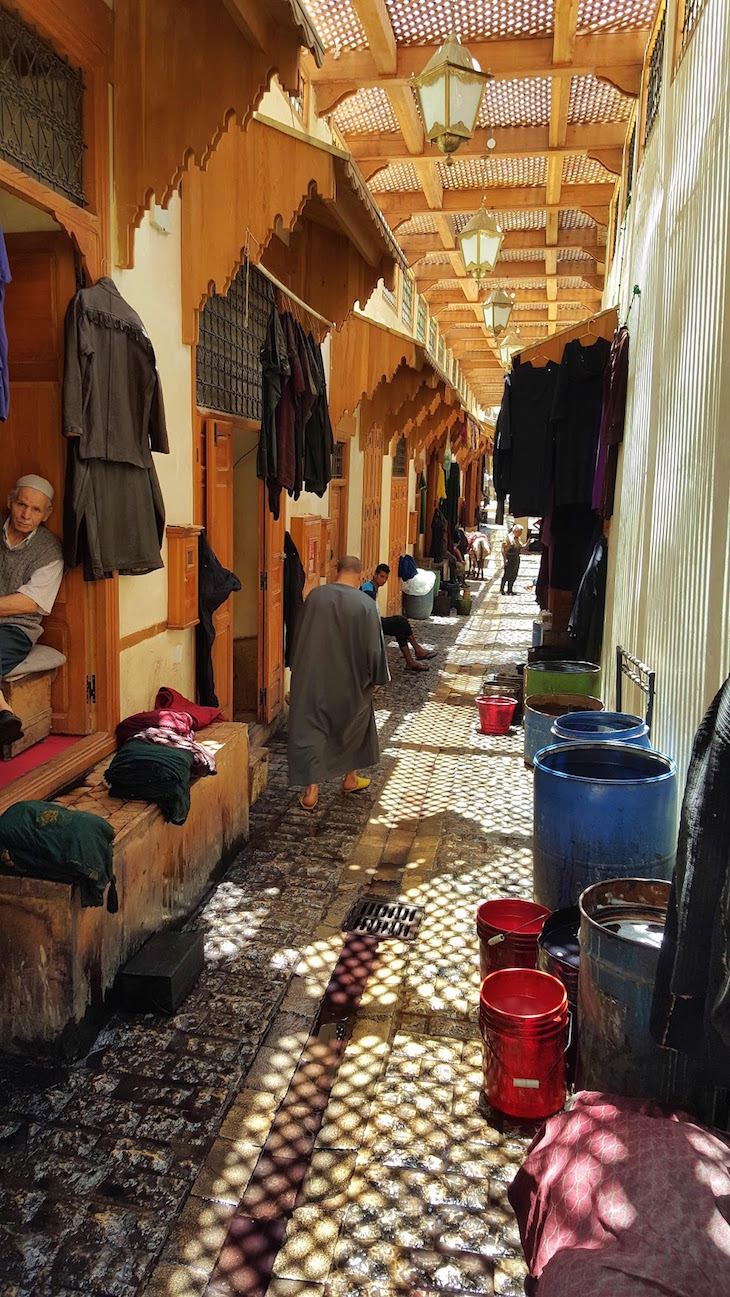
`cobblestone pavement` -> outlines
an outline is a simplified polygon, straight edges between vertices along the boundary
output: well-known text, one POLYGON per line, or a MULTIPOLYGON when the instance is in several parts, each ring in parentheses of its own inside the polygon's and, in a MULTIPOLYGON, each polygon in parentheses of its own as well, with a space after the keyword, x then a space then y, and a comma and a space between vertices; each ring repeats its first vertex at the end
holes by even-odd
POLYGON ((531 777, 522 764, 520 732, 498 739, 479 734, 474 703, 486 670, 524 658, 534 604, 526 589, 537 563, 524 560, 517 599, 500 598, 493 578, 480 590, 470 619, 433 619, 426 638, 442 651, 428 675, 405 674, 397 649, 391 652, 393 683, 376 695, 383 758, 367 793, 344 799, 337 786, 325 787, 315 816, 301 812, 287 783, 284 737, 272 741, 269 787, 252 811, 251 841, 191 921, 205 931, 207 964, 196 988, 173 1019, 115 1014, 85 1059, 71 1068, 0 1064, 5 1104, 0 1123, 0 1292, 5 1297, 305 1297, 388 1297, 396 1293, 521 1294, 525 1269, 505 1191, 532 1133, 483 1109, 477 1012, 479 979, 474 916, 480 898, 531 893, 531 777), (421 927, 411 943, 347 935, 341 927, 354 901, 367 891, 423 908, 421 927))

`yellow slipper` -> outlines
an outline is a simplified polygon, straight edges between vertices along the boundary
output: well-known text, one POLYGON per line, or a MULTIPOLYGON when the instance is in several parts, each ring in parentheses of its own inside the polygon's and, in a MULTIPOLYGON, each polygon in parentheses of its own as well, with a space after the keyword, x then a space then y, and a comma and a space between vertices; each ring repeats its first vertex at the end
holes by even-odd
POLYGON ((358 793, 364 790, 370 786, 371 781, 370 779, 358 776, 357 785, 352 788, 346 788, 343 782, 342 789, 343 793, 349 794, 352 793, 358 793))

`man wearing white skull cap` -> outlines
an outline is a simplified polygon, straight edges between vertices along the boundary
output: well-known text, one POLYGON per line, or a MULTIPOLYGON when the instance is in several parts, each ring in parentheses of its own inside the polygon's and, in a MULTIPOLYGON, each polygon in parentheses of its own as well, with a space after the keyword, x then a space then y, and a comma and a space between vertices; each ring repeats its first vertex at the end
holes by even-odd
MULTIPOLYGON (((54 489, 46 479, 34 473, 19 478, 8 497, 8 513, 4 516, 0 534, 0 686, 4 676, 27 657, 33 645, 42 633, 42 617, 51 613, 62 579, 64 567, 61 544, 44 525, 52 510, 54 489)), ((0 687, 0 745, 11 743, 22 737, 22 726, 18 717, 10 710, 0 687)))

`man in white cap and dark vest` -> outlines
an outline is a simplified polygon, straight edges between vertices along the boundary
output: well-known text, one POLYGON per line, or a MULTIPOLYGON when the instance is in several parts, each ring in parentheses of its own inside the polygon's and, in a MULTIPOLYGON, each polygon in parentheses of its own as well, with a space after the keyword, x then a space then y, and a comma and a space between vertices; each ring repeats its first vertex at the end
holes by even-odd
POLYGON ((22 737, 22 726, 18 717, 9 709, 1 688, 3 677, 26 658, 42 632, 42 617, 51 613, 62 579, 64 568, 61 543, 43 526, 51 514, 54 489, 46 479, 33 473, 20 478, 8 496, 8 512, 0 530, 0 745, 11 743, 22 737))

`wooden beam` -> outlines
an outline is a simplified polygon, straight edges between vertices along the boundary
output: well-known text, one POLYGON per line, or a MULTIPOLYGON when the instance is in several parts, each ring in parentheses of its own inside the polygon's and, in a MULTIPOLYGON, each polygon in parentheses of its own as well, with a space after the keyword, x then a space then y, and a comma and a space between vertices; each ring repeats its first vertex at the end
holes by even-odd
MULTIPOLYGON (((459 253, 453 257, 458 269, 451 262, 447 264, 420 263, 412 269, 418 286, 423 285, 422 291, 428 291, 428 286, 437 284, 443 280, 451 280, 456 278, 467 283, 475 283, 465 272, 459 253), (459 262, 455 261, 458 254, 459 262)), ((544 277, 546 273, 544 265, 541 261, 526 260, 498 262, 486 283, 493 279, 531 279, 544 277)), ((556 267, 556 273, 563 278, 582 278, 588 281, 598 280, 593 263, 562 261, 556 267)), ((556 257, 558 249, 554 249, 556 257)))
POLYGON ((437 228, 437 233, 434 237, 434 250, 451 250, 456 249, 456 238, 451 218, 446 214, 441 212, 436 215, 435 220, 437 228))
MULTIPOLYGON (((377 204, 391 225, 408 220, 412 215, 426 213, 431 210, 424 194, 416 191, 377 191, 375 196, 377 204)), ((489 205, 492 210, 544 209, 552 205, 547 201, 546 188, 539 186, 526 187, 496 187, 489 191, 489 205)), ((559 209, 589 210, 593 208, 604 209, 608 207, 616 187, 611 181, 594 184, 576 184, 563 186, 559 209)), ((479 208, 483 192, 481 188, 444 190, 442 210, 453 213, 470 214, 479 208)))
POLYGON ((567 200, 567 187, 566 191, 566 201, 561 203, 562 175, 562 159, 554 154, 548 158, 546 196, 546 206, 558 208, 572 206, 567 200))
POLYGON ((569 64, 573 62, 578 16, 579 0, 555 0, 553 46, 553 65, 560 65, 569 64))
MULTIPOLYGON (((416 149, 406 148, 396 132, 388 134, 372 133, 353 135, 348 138, 348 146, 362 171, 372 173, 388 163, 401 163, 410 161, 416 149)), ((623 150, 628 122, 567 125, 560 152, 565 155, 586 154, 591 155, 597 150, 618 148, 623 150)), ((501 128, 496 133, 496 148, 490 151, 489 157, 515 157, 545 155, 551 150, 549 126, 501 128)), ((483 158, 491 131, 479 127, 470 139, 461 145, 456 156, 457 160, 469 157, 483 158)), ((424 158, 432 167, 444 163, 443 154, 432 145, 424 145, 421 150, 424 158)), ((414 102, 409 87, 404 88, 414 102)), ((555 79, 556 84, 564 81, 563 77, 555 79)), ((387 90, 390 98, 394 88, 387 90)))
MULTIPOLYGON (((556 245, 560 248, 583 251, 594 258, 604 258, 606 253, 605 245, 599 245, 597 227, 556 231, 556 245)), ((443 249, 437 233, 429 234, 402 234, 398 241, 401 248, 407 257, 411 265, 415 265, 419 258, 443 249)), ((509 231, 505 233, 501 251, 544 250, 547 245, 545 229, 509 231)))
MULTIPOLYGON (((380 73, 371 50, 347 50, 327 54, 320 69, 311 55, 304 56, 307 74, 315 87, 319 115, 328 115, 342 100, 359 90, 392 81, 407 82, 420 72, 439 46, 431 44, 397 46, 395 71, 388 74, 380 73)), ((557 70, 567 77, 593 75, 614 85, 626 94, 635 97, 639 94, 645 50, 651 34, 651 27, 633 31, 580 33, 575 39, 572 64, 557 70)), ((553 36, 516 39, 469 41, 470 54, 497 80, 511 80, 528 77, 549 77, 555 72, 553 36)))
POLYGON ((380 73, 394 73, 397 65, 397 53, 395 36, 384 0, 351 0, 353 8, 364 30, 371 56, 380 73))
POLYGON ((414 164, 422 187, 423 194, 430 209, 440 212, 443 205, 443 186, 439 174, 435 169, 424 165, 419 161, 414 164))
MULTIPOLYGON (((409 85, 395 85, 389 88, 388 96, 392 109, 397 120, 405 143, 405 151, 399 142, 403 162, 409 160, 412 155, 423 155, 425 144, 425 137, 422 122, 416 106, 412 90, 409 85)), ((367 161, 361 170, 371 176, 378 168, 367 161)))
MULTIPOLYGON (((587 277, 581 276, 584 286, 578 289, 562 287, 558 276, 558 291, 563 293, 565 300, 592 303, 601 298, 603 290, 603 281, 596 279, 592 282, 586 282, 587 277)), ((422 294, 430 306, 449 305, 460 302, 458 291, 452 289, 426 288, 422 294)), ((518 284, 514 290, 518 295, 519 299, 525 301, 544 302, 546 298, 546 288, 528 289, 520 288, 518 284)), ((513 281, 499 276, 493 276, 496 283, 502 282, 509 285, 511 291, 513 281)), ((543 269, 532 278, 545 279, 543 269)))

